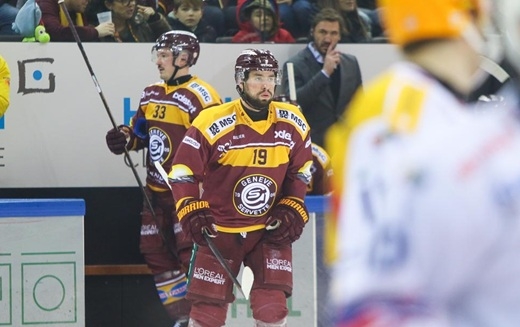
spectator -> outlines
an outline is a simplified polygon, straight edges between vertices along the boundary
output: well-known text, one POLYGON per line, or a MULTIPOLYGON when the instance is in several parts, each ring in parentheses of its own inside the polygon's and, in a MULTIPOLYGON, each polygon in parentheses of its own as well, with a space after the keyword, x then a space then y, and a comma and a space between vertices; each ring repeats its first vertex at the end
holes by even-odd
MULTIPOLYGON (((88 0, 64 0, 67 9, 76 27, 77 33, 82 41, 98 41, 102 38, 108 36, 113 36, 115 32, 114 24, 111 22, 101 23, 95 27, 89 26, 86 17, 84 13, 88 4, 88 0)), ((73 34, 65 14, 56 0, 36 0, 42 12, 42 21, 53 42, 60 41, 75 41, 73 34)))
MULTIPOLYGON (((355 92, 362 84, 361 72, 356 57, 335 50, 336 45, 339 41, 344 30, 344 24, 343 19, 335 9, 325 8, 316 15, 311 29, 312 41, 296 55, 287 61, 294 63, 294 77, 298 102, 311 128, 311 137, 314 143, 323 146, 324 135, 328 128, 340 118, 355 92)), ((283 93, 288 94, 288 76, 284 73, 282 87, 283 93)))
POLYGON ((102 42, 153 42, 160 36, 171 29, 166 18, 152 7, 136 4, 136 0, 103 0, 100 11, 111 11, 112 15, 112 22, 114 23, 115 31, 114 35, 101 38, 102 42))
POLYGON ((13 35, 17 34, 12 30, 12 24, 15 20, 18 10, 16 7, 11 4, 9 0, 0 0, 0 35, 13 35))
POLYGON ((266 42, 277 43, 295 43, 294 39, 288 31, 280 27, 280 23, 278 13, 278 7, 275 1, 265 0, 247 0, 238 2, 237 13, 240 29, 238 33, 233 37, 232 42, 237 43, 262 43, 266 42))
MULTIPOLYGON (((307 36, 309 32, 314 17, 322 8, 333 8, 339 11, 341 6, 340 2, 344 2, 343 6, 351 6, 358 1, 356 0, 299 0, 292 4, 296 19, 298 22, 300 31, 304 33, 302 36, 307 36)), ((355 5, 357 9, 356 12, 352 11, 348 17, 344 18, 348 30, 350 25, 347 19, 351 16, 357 19, 356 15, 361 19, 360 23, 364 25, 364 29, 368 27, 371 37, 381 36, 382 30, 379 21, 379 15, 375 5, 368 4, 370 7, 364 7, 367 3, 367 1, 361 1, 355 5)), ((341 42, 349 42, 348 40, 341 42)))
POLYGON ((10 72, 8 64, 2 56, 0 56, 0 119, 4 115, 9 106, 10 100, 10 72))
POLYGON ((292 259, 292 245, 301 235, 308 218, 308 213, 303 200, 310 177, 311 155, 309 132, 305 119, 295 105, 272 101, 276 85, 280 83, 280 72, 277 59, 268 51, 248 49, 239 54, 235 67, 235 82, 240 98, 222 105, 201 112, 187 131, 175 155, 169 178, 174 198, 178 199, 177 213, 183 232, 191 236, 197 246, 192 258, 190 282, 185 298, 193 300, 189 326, 198 327, 224 326, 229 305, 235 300, 231 279, 218 262, 208 245, 207 237, 212 237, 214 245, 229 264, 234 276, 238 274, 241 264, 250 267, 255 276, 250 295, 250 306, 256 327, 286 327, 288 311, 287 298, 291 296, 293 288, 292 259), (270 267, 273 260, 280 262, 283 269, 274 269, 270 267), (201 272, 210 271, 215 278, 207 279, 201 272), (204 191, 200 193, 199 182, 204 191))
POLYGON ((281 26, 285 29, 289 31, 293 37, 300 34, 299 28, 297 22, 294 11, 292 6, 293 4, 293 0, 275 0, 278 7, 279 17, 281 22, 281 26))
POLYGON ((191 32, 195 34, 200 42, 215 42, 217 35, 216 29, 206 21, 203 16, 203 0, 174 0, 174 5, 172 13, 169 13, 168 20, 173 29, 178 30, 183 30, 191 32))
POLYGON ((336 9, 342 16, 345 22, 346 28, 346 33, 342 37, 340 41, 342 43, 367 43, 371 41, 371 20, 365 13, 358 8, 356 0, 338 0, 336 3, 336 9))

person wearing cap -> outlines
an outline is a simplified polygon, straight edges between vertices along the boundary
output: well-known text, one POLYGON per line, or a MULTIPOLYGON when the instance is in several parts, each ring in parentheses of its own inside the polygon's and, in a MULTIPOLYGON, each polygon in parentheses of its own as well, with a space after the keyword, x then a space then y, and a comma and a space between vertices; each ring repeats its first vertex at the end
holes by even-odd
POLYGON ((232 43, 294 43, 295 41, 290 32, 283 28, 281 26, 278 8, 276 1, 266 0, 247 0, 239 1, 237 8, 237 19, 239 23, 239 30, 232 38, 232 43))
POLYGON ((484 4, 470 0, 435 0, 424 3, 412 0, 381 0, 382 19, 388 38, 401 50, 403 61, 395 64, 372 81, 353 100, 344 121, 331 128, 327 136, 326 147, 332 158, 334 173, 331 217, 327 221, 326 256, 333 269, 330 293, 336 327, 369 326, 516 326, 520 320, 520 265, 512 264, 520 261, 520 187, 520 168, 516 160, 520 155, 520 126, 515 111, 490 110, 477 114, 463 101, 479 80, 480 51, 484 48, 481 28, 487 17, 484 4))

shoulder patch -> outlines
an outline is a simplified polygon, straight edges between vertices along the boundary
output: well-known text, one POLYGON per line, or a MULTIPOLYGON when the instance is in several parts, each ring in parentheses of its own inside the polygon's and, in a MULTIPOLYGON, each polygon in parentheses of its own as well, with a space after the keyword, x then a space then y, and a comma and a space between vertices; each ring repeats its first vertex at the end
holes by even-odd
POLYGON ((200 84, 196 82, 193 82, 188 85, 189 88, 193 89, 193 91, 200 95, 201 99, 203 100, 204 104, 209 105, 207 104, 213 103, 213 99, 210 92, 207 88, 200 84))
POLYGON ((212 139, 219 134, 224 131, 230 128, 235 125, 236 119, 236 113, 232 113, 232 114, 226 116, 220 117, 209 125, 209 126, 206 130, 206 132, 210 137, 212 139))
POLYGON ((198 142, 194 139, 188 136, 185 136, 181 142, 191 146, 196 149, 200 149, 200 143, 198 142))
POLYGON ((287 121, 301 130, 302 134, 304 134, 308 131, 308 127, 307 123, 304 118, 290 110, 280 108, 276 108, 276 114, 278 119, 280 120, 287 121))

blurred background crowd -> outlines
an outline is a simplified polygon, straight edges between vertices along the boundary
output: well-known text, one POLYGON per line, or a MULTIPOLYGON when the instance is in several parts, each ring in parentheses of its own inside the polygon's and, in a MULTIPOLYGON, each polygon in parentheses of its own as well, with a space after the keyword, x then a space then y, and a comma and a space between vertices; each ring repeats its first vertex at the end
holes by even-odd
MULTIPOLYGON (((312 22, 316 14, 324 8, 331 8, 337 11, 344 21, 340 43, 358 43, 385 42, 386 39, 380 25, 378 11, 374 0, 138 0, 65 0, 66 6, 83 42, 152 42, 163 33, 169 30, 186 30, 195 34, 200 42, 239 43, 307 43, 310 39, 312 22)), ((27 20, 27 11, 37 20, 34 24, 44 26, 50 37, 51 42, 74 41, 72 34, 65 16, 56 0, 0 0, 0 41, 20 41, 25 37, 32 36, 13 29, 13 24, 25 6, 24 20, 27 20)))

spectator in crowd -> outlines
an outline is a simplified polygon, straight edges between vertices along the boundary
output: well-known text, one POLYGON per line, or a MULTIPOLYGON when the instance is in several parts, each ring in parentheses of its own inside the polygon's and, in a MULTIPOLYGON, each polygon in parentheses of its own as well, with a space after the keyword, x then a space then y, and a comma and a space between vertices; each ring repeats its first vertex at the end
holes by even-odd
POLYGON ((174 0, 174 4, 173 11, 168 16, 168 20, 171 26, 175 30, 183 30, 191 32, 195 34, 200 42, 215 42, 217 35, 216 29, 206 21, 203 16, 203 0, 174 0))
POLYGON ((203 16, 210 26, 211 25, 216 31, 218 36, 232 36, 237 33, 238 29, 237 19, 236 16, 237 0, 206 0, 204 3, 203 12, 203 16))
MULTIPOLYGON (((276 0, 277 6, 278 6, 279 18, 281 22, 281 26, 288 31, 294 37, 300 34, 298 24, 295 15, 294 10, 292 6, 294 1, 292 0, 276 0)), ((268 0, 263 0, 266 1, 268 0)))
POLYGON ((149 85, 143 90, 137 112, 131 119, 130 126, 122 125, 107 132, 106 140, 110 151, 118 155, 128 151, 147 148, 147 174, 145 190, 149 203, 145 199, 141 216, 140 250, 153 275, 159 297, 168 315, 176 322, 175 327, 186 327, 191 304, 184 298, 186 287, 186 275, 189 264, 193 241, 184 237, 175 214, 175 201, 171 194, 167 182, 161 176, 161 170, 169 171, 175 154, 188 128, 199 113, 212 106, 221 104, 220 97, 213 87, 198 77, 191 75, 190 68, 197 63, 200 53, 199 43, 194 34, 184 31, 169 31, 161 36, 151 49, 162 81, 149 85))
POLYGON ((296 106, 290 104, 272 101, 275 87, 280 81, 280 70, 276 58, 267 50, 247 49, 240 54, 235 64, 235 82, 240 98, 222 105, 204 111, 193 121, 175 155, 169 179, 174 197, 177 201, 177 213, 183 232, 189 235, 197 245, 192 257, 191 269, 194 273, 190 277, 186 298, 193 301, 189 326, 197 327, 224 326, 229 305, 235 299, 230 276, 225 272, 210 249, 207 239, 211 237, 214 245, 229 264, 231 272, 236 278, 242 264, 251 268, 255 276, 250 295, 250 306, 256 327, 287 327, 287 298, 291 296, 293 288, 292 257, 293 243, 299 239, 309 216, 303 200, 306 192, 306 185, 311 178, 310 169, 312 161, 309 132, 305 119, 296 106), (273 260, 282 263, 284 269, 270 269, 273 260), (199 272, 211 271, 218 283, 199 272), (204 191, 200 193, 200 183, 204 191))
MULTIPOLYGON (((349 7, 356 6, 356 11, 349 9, 350 14, 344 17, 345 23, 348 31, 351 24, 348 21, 350 17, 355 18, 356 22, 351 23, 357 26, 360 22, 370 33, 371 37, 381 36, 382 32, 382 29, 379 22, 379 15, 375 5, 367 4, 370 6, 365 8, 366 2, 361 3, 356 0, 297 0, 293 5, 293 10, 299 25, 299 29, 305 34, 301 35, 296 35, 296 37, 307 36, 310 30, 311 25, 315 15, 322 9, 327 8, 333 8, 339 11, 342 11, 341 7, 349 7)), ((350 42, 347 38, 344 42, 350 42)))
MULTIPOLYGON (((114 24, 110 22, 101 23, 95 27, 89 25, 84 13, 88 4, 88 0, 64 0, 67 9, 76 27, 77 33, 82 41, 98 41, 102 38, 108 36, 114 36, 115 32, 114 24)), ((73 34, 65 14, 56 0, 36 0, 42 12, 42 20, 46 30, 49 34, 53 42, 66 41, 75 41, 73 34)))
POLYGON ((280 23, 278 13, 278 7, 276 1, 264 0, 246 0, 238 4, 237 13, 240 29, 238 33, 233 37, 232 42, 237 43, 262 43, 266 42, 277 43, 294 43, 295 41, 291 34, 286 30, 280 27, 280 23))
POLYGON ((99 3, 99 8, 96 12, 110 11, 115 29, 114 35, 105 36, 100 40, 104 42, 153 42, 160 36, 171 29, 165 16, 152 7, 136 4, 136 0, 102 0, 99 3))
POLYGON ((4 115, 9 106, 10 102, 10 72, 8 64, 2 56, 0 56, 0 119, 4 115))
MULTIPOLYGON (((311 28, 312 41, 302 50, 288 61, 294 63, 294 78, 298 102, 311 128, 311 138, 318 146, 323 146, 324 134, 331 125, 339 120, 357 89, 362 86, 362 79, 359 65, 355 56, 342 53, 335 48, 345 30, 343 18, 337 11, 331 8, 325 8, 316 15, 311 28)), ((289 95, 287 74, 283 75, 282 92, 289 95)))
POLYGON ((340 43, 367 43, 371 41, 371 21, 367 14, 366 14, 358 8, 356 0, 338 0, 336 9, 342 16, 345 22, 346 28, 346 33, 341 38, 340 43))
MULTIPOLYGON (((235 5, 231 5, 225 8, 220 7, 225 4, 220 0, 209 0, 207 1, 203 0, 201 5, 203 21, 214 29, 217 37, 224 35, 227 28, 227 20, 231 19, 230 25, 233 25, 233 21, 235 24, 234 32, 237 30, 236 24, 236 0, 235 0, 235 5)), ((167 17, 176 18, 174 11, 176 0, 158 0, 158 11, 167 17)), ((178 26, 176 29, 185 30, 179 27, 178 26)), ((209 41, 205 41, 198 39, 202 42, 211 42, 209 41)), ((227 6, 229 2, 225 2, 227 6)))
POLYGON ((9 0, 0 0, 0 35, 12 35, 16 34, 12 29, 12 24, 15 20, 16 16, 18 12, 18 8, 12 5, 9 0))

